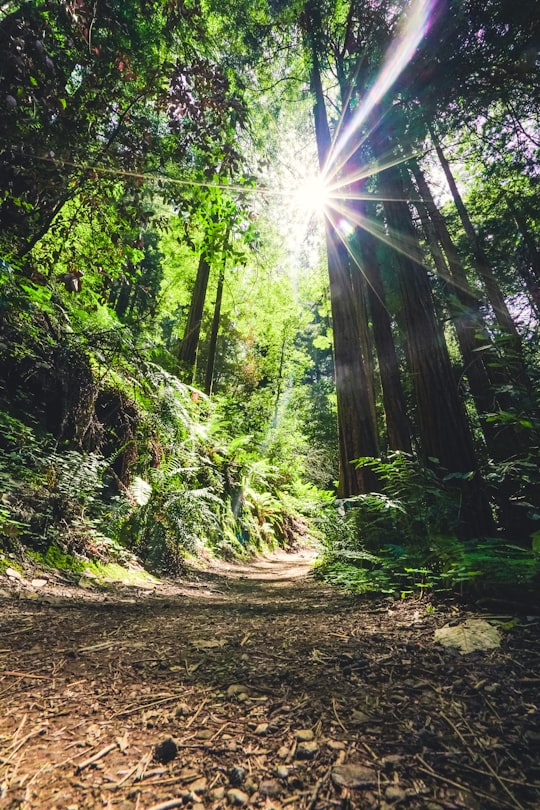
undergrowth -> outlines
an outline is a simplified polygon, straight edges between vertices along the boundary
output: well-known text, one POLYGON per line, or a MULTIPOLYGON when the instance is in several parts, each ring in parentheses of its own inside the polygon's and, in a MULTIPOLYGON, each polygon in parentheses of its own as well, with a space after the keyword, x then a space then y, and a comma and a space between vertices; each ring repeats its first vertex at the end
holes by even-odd
POLYGON ((255 550, 293 545, 308 530, 301 513, 302 499, 295 494, 298 484, 250 448, 250 436, 230 438, 214 413, 214 406, 207 396, 148 359, 148 346, 139 346, 130 330, 119 324, 75 320, 49 296, 44 299, 43 289, 28 282, 21 283, 3 266, 4 319, 0 329, 0 547, 9 553, 24 547, 46 565, 80 572, 93 562, 100 565, 127 563, 136 556, 154 573, 181 574, 187 560, 202 550, 224 556, 246 556, 255 550))
POLYGON ((333 584, 358 593, 374 592, 405 596, 416 594, 457 591, 463 594, 475 594, 503 592, 531 593, 540 580, 540 555, 533 549, 505 541, 502 537, 461 540, 456 533, 460 517, 460 491, 452 485, 453 477, 445 476, 443 471, 427 468, 404 453, 394 453, 387 462, 376 459, 362 459, 362 463, 375 469, 381 482, 381 491, 336 501, 323 509, 318 519, 320 535, 320 555, 316 570, 318 576, 333 584))

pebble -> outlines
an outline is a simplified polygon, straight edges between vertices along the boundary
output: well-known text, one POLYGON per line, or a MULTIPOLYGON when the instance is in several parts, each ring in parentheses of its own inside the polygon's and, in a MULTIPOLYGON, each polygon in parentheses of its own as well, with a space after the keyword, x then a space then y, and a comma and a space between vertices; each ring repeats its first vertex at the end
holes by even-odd
POLYGON ((5 569, 5 573, 9 578, 18 580, 22 580, 22 575, 16 570, 10 567, 9 567, 5 569))
POLYGON ((206 729, 207 730, 203 729, 204 730, 199 731, 195 734, 196 739, 205 740, 209 740, 213 737, 214 733, 212 730, 206 729))
POLYGON ((197 780, 189 785, 190 791, 195 794, 204 793, 207 789, 207 782, 206 778, 202 777, 197 780))
POLYGON ((352 788, 364 787, 373 784, 377 784, 377 774, 373 769, 357 764, 347 764, 345 765, 337 765, 332 769, 331 778, 335 785, 339 787, 352 788))
POLYGON ((278 797, 281 792, 281 787, 280 783, 276 780, 266 780, 261 782, 258 789, 260 794, 265 797, 274 798, 278 797))
POLYGON ((254 733, 255 735, 262 736, 266 735, 268 731, 269 725, 268 723, 261 723, 255 728, 254 733))
POLYGON ((312 741, 314 738, 314 732, 310 729, 300 729, 295 732, 296 740, 303 742, 312 741))
POLYGON ((215 788, 211 791, 210 796, 211 800, 217 802, 222 800, 225 796, 226 791, 225 787, 221 786, 215 788))
POLYGON ((229 771, 228 775, 230 784, 234 787, 238 787, 242 785, 245 780, 246 776, 246 771, 243 767, 239 766, 233 766, 229 771))
POLYGON ((247 695, 249 693, 249 689, 246 686, 238 684, 232 684, 227 688, 226 695, 229 697, 231 697, 243 694, 247 695))
POLYGON ((289 770, 286 766, 280 765, 276 767, 276 773, 279 778, 285 779, 287 778, 289 774, 289 770))
POLYGON ((327 743, 328 747, 332 750, 337 751, 345 750, 347 745, 343 742, 330 739, 327 743))
POLYGON ((313 741, 308 741, 304 742, 300 742, 297 747, 296 756, 299 759, 312 759, 315 755, 319 749, 317 743, 313 741))
POLYGON ((396 785, 391 785, 386 788, 385 793, 385 798, 389 801, 393 802, 397 801, 401 801, 407 798, 405 791, 396 785))
POLYGON ((251 795, 256 792, 259 788, 259 783, 252 778, 250 776, 246 781, 243 786, 244 790, 251 795))
POLYGON ((237 788, 234 788, 227 791, 227 799, 228 803, 234 806, 242 806, 246 805, 249 800, 248 794, 237 788))
POLYGON ((287 746, 281 746, 277 752, 277 756, 281 759, 287 759, 287 758, 289 754, 289 750, 287 746))

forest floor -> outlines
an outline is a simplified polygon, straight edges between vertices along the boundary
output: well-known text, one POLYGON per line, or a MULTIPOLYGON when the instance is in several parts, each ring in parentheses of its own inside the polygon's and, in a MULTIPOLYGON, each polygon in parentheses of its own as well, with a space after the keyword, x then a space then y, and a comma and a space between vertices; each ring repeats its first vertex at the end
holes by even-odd
POLYGON ((80 810, 91 808, 158 810, 239 807, 294 810, 419 808, 434 809, 540 808, 540 729, 539 725, 540 617, 504 611, 473 610, 453 603, 431 603, 427 598, 401 601, 350 596, 318 583, 310 573, 311 550, 257 558, 250 564, 217 563, 179 583, 164 582, 145 588, 93 583, 82 589, 57 576, 0 577, 0 808, 80 810), (499 626, 500 647, 465 654, 434 641, 435 630, 449 623, 455 627, 472 616, 499 626))

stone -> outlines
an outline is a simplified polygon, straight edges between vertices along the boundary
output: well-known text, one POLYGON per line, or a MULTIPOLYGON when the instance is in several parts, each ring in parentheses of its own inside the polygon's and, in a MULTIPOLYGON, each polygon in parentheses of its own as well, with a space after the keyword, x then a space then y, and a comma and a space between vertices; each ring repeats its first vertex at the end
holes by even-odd
POLYGON ((347 764, 343 765, 338 765, 333 768, 331 773, 331 777, 334 784, 339 787, 352 788, 360 788, 375 785, 377 784, 377 774, 375 770, 359 764, 347 764))
POLYGON ((226 791, 225 787, 221 786, 215 788, 210 792, 210 796, 211 800, 217 802, 222 800, 225 796, 226 791))
POLYGON ((243 806, 247 804, 249 800, 248 794, 237 788, 234 788, 227 791, 227 800, 230 805, 237 806, 243 806))
POLYGON ((213 737, 214 733, 212 730, 208 729, 204 729, 202 730, 197 732, 195 736, 196 736, 196 739, 203 740, 209 740, 213 737))
POLYGON ((288 767, 283 765, 279 765, 276 769, 276 773, 279 778, 285 779, 289 776, 289 771, 288 767))
POLYGON ((332 750, 337 751, 341 751, 346 749, 346 745, 344 742, 331 739, 327 742, 328 747, 332 750))
POLYGON ((244 790, 250 795, 254 793, 259 789, 259 785, 257 781, 252 777, 248 777, 245 782, 243 786, 244 790))
POLYGON ((207 789, 207 782, 206 778, 202 777, 189 785, 190 791, 195 794, 204 793, 207 789))
POLYGON ((230 697, 236 696, 242 694, 248 694, 249 690, 246 686, 238 684, 232 684, 227 688, 226 695, 230 697))
POLYGON ((281 791, 281 787, 280 783, 276 780, 263 780, 259 785, 259 793, 263 796, 271 798, 276 798, 280 795, 281 791))
POLYGON ((9 567, 5 569, 5 575, 11 579, 22 580, 22 575, 16 570, 10 567, 9 567))
POLYGON ((281 759, 287 759, 287 758, 289 754, 289 750, 287 746, 281 746, 277 752, 277 756, 281 759))
POLYGON ((314 732, 310 729, 300 729, 295 732, 296 739, 301 742, 313 741, 314 737, 314 732))
POLYGON ((385 798, 390 802, 395 802, 402 801, 407 798, 407 795, 403 789, 396 785, 391 785, 386 788, 385 793, 385 798))
POLYGON ((268 723, 261 723, 255 728, 254 733, 255 735, 262 736, 266 735, 268 731, 269 725, 268 723))
POLYGON ((242 767, 237 765, 232 767, 229 771, 228 775, 230 784, 234 787, 240 787, 244 783, 246 776, 246 770, 242 767))
POLYGON ((308 741, 299 743, 296 752, 296 757, 299 759, 312 759, 319 750, 317 743, 313 741, 308 741))

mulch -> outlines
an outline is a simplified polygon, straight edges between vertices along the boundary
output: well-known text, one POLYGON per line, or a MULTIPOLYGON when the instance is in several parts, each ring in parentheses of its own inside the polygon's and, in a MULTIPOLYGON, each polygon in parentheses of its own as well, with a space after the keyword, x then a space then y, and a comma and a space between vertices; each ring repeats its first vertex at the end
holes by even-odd
POLYGON ((430 810, 512 808, 540 808, 539 637, 540 617, 509 610, 472 610, 457 603, 354 597, 318 584, 306 571, 306 558, 281 555, 258 564, 194 573, 192 581, 162 584, 153 591, 119 586, 78 588, 49 576, 46 587, 0 577, 0 808, 82 810, 89 808, 127 808, 157 810, 246 807, 298 810, 400 808, 430 810), (434 641, 435 629, 472 617, 482 617, 500 628, 501 647, 463 655, 434 641))

